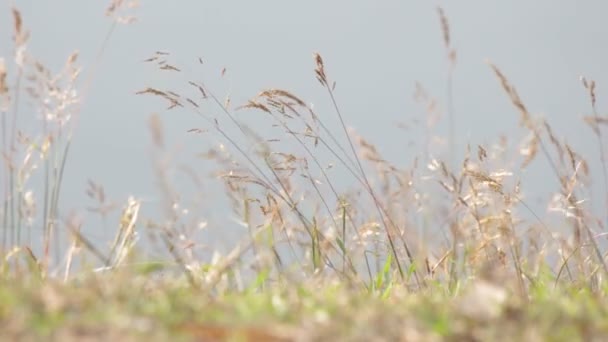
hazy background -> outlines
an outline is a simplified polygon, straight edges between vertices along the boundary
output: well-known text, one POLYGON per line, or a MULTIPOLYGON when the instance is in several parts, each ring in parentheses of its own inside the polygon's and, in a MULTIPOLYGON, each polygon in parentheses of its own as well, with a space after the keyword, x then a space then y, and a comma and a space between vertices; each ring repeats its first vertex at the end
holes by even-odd
MULTIPOLYGON (((532 114, 546 116, 559 136, 564 137, 589 160, 597 160, 597 145, 590 129, 581 122, 581 115, 591 113, 587 95, 578 78, 581 74, 598 81, 598 108, 602 111, 608 104, 605 85, 608 81, 608 41, 604 18, 608 3, 598 0, 586 2, 537 0, 432 2, 420 0, 404 1, 309 0, 304 2, 288 1, 143 1, 134 13, 139 22, 128 26, 118 26, 111 36, 82 109, 63 188, 62 215, 73 209, 84 214, 88 235, 103 242, 108 236, 97 218, 87 216, 83 209, 92 202, 84 195, 88 178, 104 185, 108 196, 122 205, 130 193, 145 200, 144 208, 159 201, 150 160, 150 137, 147 123, 150 113, 161 113, 169 144, 180 161, 194 161, 196 155, 220 140, 212 134, 188 134, 186 130, 207 124, 189 111, 164 112, 164 103, 150 97, 134 96, 135 92, 149 86, 167 89, 183 86, 165 73, 141 62, 158 50, 171 52, 173 60, 185 67, 183 78, 204 81, 222 98, 229 93, 235 106, 266 88, 285 88, 314 104, 318 113, 333 117, 326 94, 314 78, 312 52, 322 53, 330 79, 337 81, 336 95, 349 126, 375 144, 386 158, 402 166, 424 152, 422 126, 412 125, 413 120, 426 121, 425 107, 414 100, 415 82, 420 82, 445 110, 448 65, 436 5, 442 5, 449 20, 453 47, 458 51, 454 80, 454 105, 456 121, 456 150, 462 152, 466 143, 486 145, 496 142, 501 134, 509 136, 511 145, 516 147, 527 133, 518 126, 519 115, 485 62, 486 58, 496 63, 516 87, 532 114), (410 130, 399 129, 397 123, 410 124, 410 130), (197 67, 198 56, 206 62, 202 68, 197 67), (224 67, 227 75, 219 76, 224 67)), ((20 0, 15 4, 22 12, 25 27, 32 31, 29 51, 57 71, 71 51, 78 49, 87 73, 112 22, 104 16, 106 2, 20 0)), ((523 174, 523 189, 531 200, 546 198, 556 185, 542 156, 523 174)), ((222 235, 217 222, 226 222, 229 211, 221 209, 221 188, 205 177, 204 209, 197 214, 210 220, 209 233, 222 235)), ((10 6, 5 2, 0 9, 0 55, 10 58, 12 51, 10 6)), ((435 128, 436 135, 447 137, 446 115, 435 128)), ((597 162, 592 163, 596 186, 603 186, 597 162)), ((198 169, 202 175, 209 171, 204 165, 198 169)))

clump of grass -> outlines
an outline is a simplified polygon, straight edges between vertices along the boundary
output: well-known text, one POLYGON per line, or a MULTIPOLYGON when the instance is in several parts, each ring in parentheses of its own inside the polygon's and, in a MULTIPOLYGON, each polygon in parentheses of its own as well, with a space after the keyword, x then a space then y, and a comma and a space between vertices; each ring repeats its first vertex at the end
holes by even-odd
POLYGON ((59 216, 58 205, 65 164, 71 141, 70 129, 74 106, 79 100, 74 86, 80 72, 76 65, 77 53, 72 53, 67 59, 63 69, 57 73, 50 71, 27 52, 29 33, 24 26, 20 11, 13 9, 14 52, 13 61, 14 71, 6 66, 4 60, 1 74, 3 96, 5 100, 2 110, 2 135, 3 153, 5 157, 4 174, 2 222, 4 227, 2 237, 2 249, 6 251, 12 247, 24 244, 31 246, 33 242, 32 229, 37 218, 42 217, 42 248, 44 257, 41 261, 48 265, 51 261, 51 244, 54 244, 54 252, 58 254, 60 250, 58 226, 59 216), (41 127, 37 131, 30 125, 28 130, 21 130, 20 117, 25 109, 20 106, 23 91, 35 105, 37 119, 40 119, 41 127), (41 167, 44 187, 40 194, 29 188, 32 176, 41 167), (41 207, 35 204, 42 201, 41 207), (16 74, 10 76, 11 70, 16 74))
MULTIPOLYGON (((143 201, 131 196, 121 211, 115 237, 104 249, 91 242, 76 215, 61 220, 58 205, 78 100, 76 82, 80 73, 75 54, 68 56, 64 70, 56 75, 24 53, 28 36, 18 10, 13 11, 16 54, 14 83, 5 62, 0 62, 0 103, 5 161, 0 292, 0 317, 6 338, 84 338, 103 332, 105 338, 137 339, 179 337, 188 340, 224 340, 236 336, 249 340, 325 340, 339 335, 346 340, 388 339, 393 340, 483 340, 561 338, 588 340, 608 334, 604 321, 607 267, 599 239, 603 226, 583 200, 591 183, 588 161, 557 135, 547 121, 533 117, 512 83, 495 64, 488 64, 520 116, 520 125, 527 135, 519 151, 509 151, 509 142, 502 138, 492 145, 469 144, 460 162, 435 159, 427 149, 406 168, 385 159, 377 145, 347 127, 328 65, 318 52, 313 55, 313 74, 327 94, 327 101, 339 123, 339 132, 329 130, 328 113, 318 114, 306 100, 283 88, 264 89, 236 108, 203 81, 190 78, 190 66, 173 63, 171 53, 158 51, 144 61, 181 79, 183 90, 144 84, 137 94, 157 97, 167 104, 166 110, 190 111, 202 119, 202 126, 189 131, 214 133, 219 142, 200 155, 216 165, 215 176, 222 183, 232 209, 248 232, 226 254, 215 253, 209 262, 193 251, 199 246, 193 234, 205 223, 187 218, 183 196, 175 188, 167 160, 171 160, 160 114, 151 115, 149 123, 158 188, 163 199, 157 220, 142 218, 143 201), (527 203, 522 170, 538 160, 540 151, 558 186, 548 204, 553 211, 562 212, 571 234, 560 235, 527 203), (26 134, 18 129, 22 87, 43 113, 41 132, 26 134), (138 258, 138 240, 143 231, 163 248, 170 259, 159 262, 138 258), (240 110, 255 116, 270 129, 262 135, 238 119, 240 110), (29 189, 28 180, 41 166, 44 188, 41 195, 29 189), (42 259, 30 240, 36 222, 42 222, 42 259), (36 214, 35 198, 42 198, 42 214, 36 214), (67 251, 61 249, 60 238, 68 241, 67 251), (51 262, 51 244, 55 245, 55 263, 51 262), (64 270, 59 280, 51 268, 64 270), (342 186, 344 178, 353 182, 350 188, 342 186)), ((456 146, 452 98, 454 55, 446 13, 437 9, 449 62, 448 95, 450 147, 456 146)), ((584 80, 594 115, 584 118, 598 138, 603 170, 602 118, 596 108, 595 82, 584 80)), ((101 185, 91 180, 86 193, 97 203, 90 211, 104 217, 114 208, 101 185)), ((134 3, 113 0, 107 13, 116 23, 133 22, 133 17, 123 15, 134 3)), ((416 95, 434 112, 437 105, 419 85, 416 95)), ((199 176, 190 169, 181 169, 197 185, 199 176)), ((210 226, 204 232, 215 234, 210 226)))
MULTIPOLYGON (((27 250, 31 258, 39 264, 44 276, 52 269, 65 267, 65 277, 67 278, 75 255, 84 246, 105 263, 106 257, 80 233, 81 223, 75 216, 60 212, 59 205, 64 172, 66 168, 74 130, 76 129, 80 103, 93 79, 95 63, 84 84, 84 92, 78 92, 82 69, 78 64, 78 52, 70 53, 60 71, 52 71, 28 51, 30 34, 18 9, 12 8, 13 56, 9 59, 0 59, 1 137, 3 160, 2 206, 0 213, 2 228, 0 247, 1 254, 12 255, 14 251, 27 250), (67 240, 70 247, 66 249, 63 244, 67 240), (65 260, 65 265, 58 265, 61 259, 65 260), (42 184, 42 188, 36 188, 37 184, 42 184)), ((133 6, 133 2, 113 1, 106 14, 114 19, 113 23, 133 22, 132 18, 121 13, 125 8, 133 6)), ((99 50, 97 64, 115 26, 111 27, 99 50)), ((90 193, 96 192, 98 200, 104 201, 103 189, 92 186, 90 193)), ((3 265, 8 268, 9 256, 3 265)))
MULTIPOLYGON (((354 139, 344 123, 334 92, 335 83, 329 80, 325 65, 320 55, 314 54, 315 77, 326 90, 343 130, 346 147, 304 100, 284 88, 264 90, 236 110, 253 110, 268 116, 272 125, 282 130, 285 139, 290 139, 300 151, 284 151, 287 143, 278 148, 272 144, 283 139, 264 139, 240 122, 209 88, 199 81, 185 80, 198 94, 198 98, 150 87, 139 93, 159 96, 169 102, 169 109, 189 109, 201 116, 237 153, 233 156, 223 144, 221 150, 211 149, 207 157, 216 161, 223 170, 218 175, 225 184, 229 198, 251 232, 258 232, 254 227, 268 231, 272 244, 259 245, 253 233, 249 237, 256 255, 252 264, 279 279, 286 275, 285 259, 277 251, 284 242, 295 259, 297 273, 333 276, 369 290, 386 290, 385 285, 397 281, 412 289, 423 289, 438 281, 447 283, 449 291, 453 291, 492 268, 500 267, 501 278, 509 278, 518 294, 525 297, 536 283, 540 270, 550 266, 558 283, 565 269, 570 281, 581 278, 573 273, 570 263, 575 260, 579 271, 589 276, 604 268, 604 260, 591 228, 592 223, 577 199, 577 189, 585 186, 588 170, 586 161, 568 145, 559 141, 546 121, 535 122, 512 85, 498 67, 490 65, 510 99, 521 114, 521 124, 532 136, 523 150, 522 168, 535 160, 539 147, 561 185, 560 194, 566 200, 567 212, 577 211, 573 222, 575 242, 574 246, 554 234, 544 221, 524 200, 520 180, 513 179, 514 173, 502 167, 500 159, 506 143, 490 148, 478 145, 474 154, 469 148, 459 170, 452 170, 441 160, 430 159, 427 173, 419 169, 417 161, 412 169, 401 170, 383 158, 376 147, 361 137, 354 139), (408 204, 420 202, 430 188, 430 179, 448 193, 447 214, 440 221, 449 226, 443 230, 443 243, 421 240, 410 227, 419 213, 408 204), (328 153, 361 187, 353 196, 341 191, 321 161, 322 153, 328 153), (207 116, 201 109, 206 100, 211 100, 248 143, 257 148, 255 154, 248 153, 236 137, 230 136, 217 118, 207 116), (518 231, 527 223, 521 219, 521 208, 533 216, 532 229, 527 236, 518 231), (364 161, 375 167, 377 179, 370 177, 364 161), (562 263, 550 265, 548 257, 555 252, 562 263), (308 210, 308 203, 320 203, 315 211, 308 210), (549 150, 548 144, 554 147, 557 160, 549 150), (374 208, 375 214, 361 208, 374 208), (258 204, 257 214, 251 204, 258 204), (284 235, 283 242, 275 238, 284 235)), ((149 58, 165 71, 168 64, 177 75, 186 68, 168 62, 169 54, 149 58)))
MULTIPOLYGON (((248 228, 255 261, 249 263, 280 279, 287 274, 285 259, 278 251, 284 243, 300 276, 308 274, 334 276, 372 291, 384 289, 383 285, 398 281, 413 289, 422 290, 436 282, 446 282, 448 291, 457 291, 459 287, 494 267, 500 267, 524 298, 538 281, 539 272, 546 267, 552 269, 555 283, 561 281, 564 270, 571 282, 580 278, 571 267, 576 266, 581 274, 596 275, 598 270, 606 271, 605 262, 593 229, 594 221, 578 199, 589 178, 587 162, 567 144, 558 139, 547 121, 534 119, 512 85, 498 67, 490 63, 490 67, 521 116, 520 125, 530 133, 521 151, 520 168, 528 167, 541 151, 560 185, 558 202, 551 202, 553 210, 563 210, 573 225, 573 244, 555 234, 540 215, 525 202, 518 171, 507 168, 516 160, 502 160, 507 141, 500 141, 497 146, 468 148, 459 170, 440 160, 430 159, 427 170, 421 170, 418 158, 411 169, 400 169, 385 159, 371 142, 348 131, 334 92, 337 83, 330 80, 323 58, 314 53, 315 76, 325 90, 342 129, 343 138, 328 129, 323 119, 301 98, 286 89, 266 89, 236 109, 258 112, 283 134, 283 138, 264 138, 240 122, 230 108, 203 81, 188 79, 183 81, 194 89, 194 93, 183 94, 179 92, 148 87, 137 93, 158 96, 168 102, 168 110, 191 110, 202 118, 227 144, 206 154, 220 165, 218 176, 224 183, 235 212, 240 215, 248 228), (413 226, 421 209, 441 216, 434 219, 443 237, 442 241, 428 241, 417 235, 413 226), (360 188, 343 191, 336 183, 336 178, 322 162, 328 155, 360 188), (448 195, 448 200, 437 210, 425 208, 435 183, 448 195), (231 135, 220 119, 209 115, 203 110, 207 102, 216 107, 241 136, 231 135), (257 235, 261 230, 271 237, 266 245, 260 245, 257 235), (532 222, 523 221, 522 211, 534 218, 532 222), (241 141, 256 148, 251 154, 241 141), (532 227, 528 234, 520 233, 525 226, 532 227), (556 255, 560 261, 556 264, 548 262, 556 255), (311 211, 310 204, 319 204, 311 211), (376 173, 370 174, 370 165, 376 173)), ((188 68, 171 63, 169 53, 157 53, 145 61, 155 63, 160 70, 172 72, 181 77, 188 68)), ((438 11, 451 71, 455 61, 447 17, 440 7, 438 11)))

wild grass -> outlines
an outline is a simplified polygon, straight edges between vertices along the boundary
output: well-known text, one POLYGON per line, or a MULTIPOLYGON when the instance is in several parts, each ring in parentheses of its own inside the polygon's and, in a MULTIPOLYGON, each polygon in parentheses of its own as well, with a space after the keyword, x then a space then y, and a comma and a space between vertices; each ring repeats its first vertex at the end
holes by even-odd
MULTIPOLYGON (((193 128, 190 133, 214 134, 218 143, 200 156, 216 165, 216 179, 224 185, 231 209, 248 233, 225 254, 215 253, 209 262, 196 251, 199 246, 192 233, 205 225, 201 220, 186 218, 187 205, 173 185, 163 124, 168 119, 156 114, 150 116, 149 126, 163 217, 154 221, 141 216, 142 201, 133 196, 124 204, 114 239, 102 249, 91 242, 76 215, 61 217, 58 205, 79 103, 83 99, 75 89, 81 71, 75 54, 68 57, 63 70, 54 74, 26 52, 29 37, 18 9, 13 12, 15 53, 11 63, 0 59, 0 91, 2 123, 3 183, 0 306, 1 335, 14 339, 145 339, 225 340, 236 336, 248 340, 290 341, 301 340, 600 340, 608 334, 606 322, 606 252, 602 242, 606 218, 595 217, 588 200, 592 174, 587 160, 554 132, 549 122, 532 115, 512 83, 496 64, 487 64, 520 116, 520 127, 529 135, 517 151, 504 139, 491 146, 469 145, 461 161, 451 149, 448 162, 431 157, 427 149, 406 169, 389 162, 374 144, 349 129, 341 108, 331 70, 318 52, 313 55, 312 73, 326 93, 332 113, 318 114, 308 102, 286 89, 264 89, 245 103, 234 107, 203 80, 189 78, 203 61, 199 58, 192 66, 173 63, 171 53, 158 51, 144 61, 156 72, 172 73, 184 86, 179 89, 165 89, 163 85, 143 85, 137 95, 153 97, 166 103, 166 111, 185 111, 200 117, 202 128, 193 128), (561 214, 570 232, 557 231, 526 200, 521 171, 533 163, 545 163, 559 186, 546 205, 561 214), (140 237, 145 234, 167 252, 168 259, 160 262, 141 258, 140 237), (32 100, 40 115, 41 128, 20 124, 22 97, 32 100), (243 111, 268 127, 262 134, 239 120, 243 111), (327 116, 336 116, 341 130, 331 131, 327 116), (35 175, 41 177, 42 189, 33 188, 35 175), (357 186, 344 188, 342 180, 349 178, 357 186), (41 234, 40 249, 32 240, 41 234)), ((582 77, 583 85, 589 95, 592 114, 584 118, 598 141, 605 195, 608 199, 602 127, 607 120, 598 114, 595 82, 582 77)), ((441 28, 450 66, 447 82, 450 146, 454 146, 456 117, 452 97, 452 71, 457 65, 446 13, 439 8, 441 28)), ((91 210, 103 216, 113 209, 102 186, 91 181, 86 193, 99 204, 91 210)), ((114 0, 107 12, 118 23, 133 23, 133 18, 117 14, 134 4, 114 0)), ((419 86, 417 96, 429 106, 429 115, 434 115, 436 101, 419 86)), ((196 183, 199 175, 185 168, 182 175, 196 183)), ((101 57, 114 26, 101 42, 101 57)), ((220 234, 219 227, 205 227, 207 234, 220 234)), ((91 72, 84 88, 94 79, 91 72)))

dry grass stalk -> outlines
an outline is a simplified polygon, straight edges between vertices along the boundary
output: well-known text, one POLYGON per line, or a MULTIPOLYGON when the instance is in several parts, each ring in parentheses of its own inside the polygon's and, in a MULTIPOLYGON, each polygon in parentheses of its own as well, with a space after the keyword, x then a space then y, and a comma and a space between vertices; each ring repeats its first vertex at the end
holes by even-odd
POLYGON ((444 44, 447 49, 449 49, 451 45, 450 38, 450 32, 448 20, 442 7, 437 7, 437 11, 440 19, 441 26, 443 37, 444 44))
POLYGON ((133 15, 128 13, 133 11, 139 7, 139 0, 111 0, 110 4, 106 10, 106 16, 111 17, 118 23, 123 24, 131 24, 136 22, 137 18, 133 15))
POLYGON ((447 94, 448 124, 448 137, 450 160, 451 167, 454 167, 454 160, 455 152, 454 148, 456 143, 455 138, 455 112, 453 98, 453 75, 456 63, 456 49, 451 44, 451 39, 450 28, 446 14, 442 7, 437 7, 437 11, 439 16, 444 45, 447 55, 448 62, 447 89, 447 94))
POLYGON ((112 267, 117 267, 122 264, 136 243, 137 235, 135 228, 138 218, 139 212, 141 205, 141 201, 137 200, 132 197, 129 197, 127 204, 121 215, 119 228, 111 248, 110 255, 113 259, 112 263, 112 267))
POLYGON ((145 89, 136 92, 137 95, 148 94, 161 97, 168 101, 169 105, 166 109, 173 109, 177 107, 183 107, 183 104, 180 102, 179 95, 169 91, 163 91, 153 88, 149 87, 145 89))
POLYGON ((327 78, 325 72, 323 60, 320 54, 316 52, 313 56, 316 64, 315 72, 317 79, 323 86, 327 86, 327 78))
POLYGON ((504 74, 500 70, 497 66, 490 62, 487 62, 492 69, 500 81, 502 86, 505 91, 509 96, 513 104, 520 112, 520 125, 529 129, 532 131, 535 130, 531 117, 528 110, 522 101, 518 94, 516 90, 510 83, 504 74))
POLYGON ((591 116, 585 116, 584 119, 591 127, 597 138, 599 151, 600 156, 599 156, 602 167, 602 173, 604 185, 604 201, 605 199, 604 207, 606 214, 603 221, 608 224, 608 167, 606 161, 606 154, 602 131, 600 125, 604 125, 608 123, 608 119, 604 117, 600 117, 596 105, 597 100, 596 91, 596 84, 594 80, 588 81, 585 77, 581 77, 582 84, 588 92, 591 104, 593 115, 591 116))
POLYGON ((88 207, 87 211, 99 214, 105 220, 108 214, 116 208, 116 206, 113 202, 109 201, 106 195, 104 187, 100 184, 98 184, 91 180, 88 180, 88 187, 85 192, 87 196, 95 201, 97 205, 93 207, 88 207))

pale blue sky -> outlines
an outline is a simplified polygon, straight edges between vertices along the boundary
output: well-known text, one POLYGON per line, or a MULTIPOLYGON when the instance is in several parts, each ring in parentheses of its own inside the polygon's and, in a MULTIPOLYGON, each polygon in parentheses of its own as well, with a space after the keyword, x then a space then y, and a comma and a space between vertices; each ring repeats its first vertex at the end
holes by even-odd
MULTIPOLYGON (((420 145, 407 146, 412 139, 420 144, 420 133, 396 128, 395 122, 409 122, 414 118, 424 119, 424 108, 413 100, 415 81, 420 83, 445 104, 447 67, 436 5, 443 6, 450 22, 452 41, 458 55, 454 78, 454 99, 458 151, 468 142, 474 145, 495 142, 498 134, 507 134, 515 145, 526 135, 517 125, 519 117, 484 60, 494 61, 510 79, 531 111, 548 119, 556 131, 587 157, 597 159, 595 139, 580 118, 589 111, 589 102, 578 78, 583 74, 598 82, 598 107, 602 110, 608 106, 606 87, 608 83, 608 43, 604 17, 608 7, 605 1, 522 0, 496 1, 469 0, 456 2, 412 0, 356 1, 349 0, 269 1, 222 0, 218 1, 144 1, 135 13, 140 22, 127 26, 119 26, 112 36, 83 109, 69 164, 64 195, 64 210, 81 209, 86 201, 84 191, 87 179, 91 178, 105 185, 110 196, 123 202, 129 193, 153 200, 157 197, 148 155, 149 141, 147 118, 151 112, 161 112, 172 145, 184 146, 182 160, 191 160, 193 154, 205 150, 217 137, 187 135, 186 129, 203 126, 204 122, 189 112, 163 113, 161 103, 151 98, 134 96, 134 92, 148 86, 167 88, 177 84, 141 62, 157 50, 170 51, 178 61, 194 67, 197 56, 203 57, 206 64, 193 79, 205 80, 221 96, 230 91, 233 103, 238 105, 264 88, 285 88, 299 95, 330 116, 327 98, 314 77, 313 51, 322 53, 330 77, 337 82, 336 94, 349 125, 378 146, 388 159, 404 165, 423 150, 420 145), (221 81, 219 73, 225 66, 228 76, 221 81)), ((21 0, 16 2, 32 35, 30 47, 33 54, 55 68, 75 49, 79 50, 85 67, 89 66, 111 23, 103 15, 105 4, 78 0, 48 1, 21 0)), ((523 177, 524 187, 541 195, 551 186, 545 162, 540 158, 523 177)), ((9 57, 11 20, 6 2, 0 11, 0 55, 9 57)), ((444 119, 437 128, 437 134, 447 133, 444 119)), ((593 163, 595 177, 601 185, 598 163, 593 163)))

